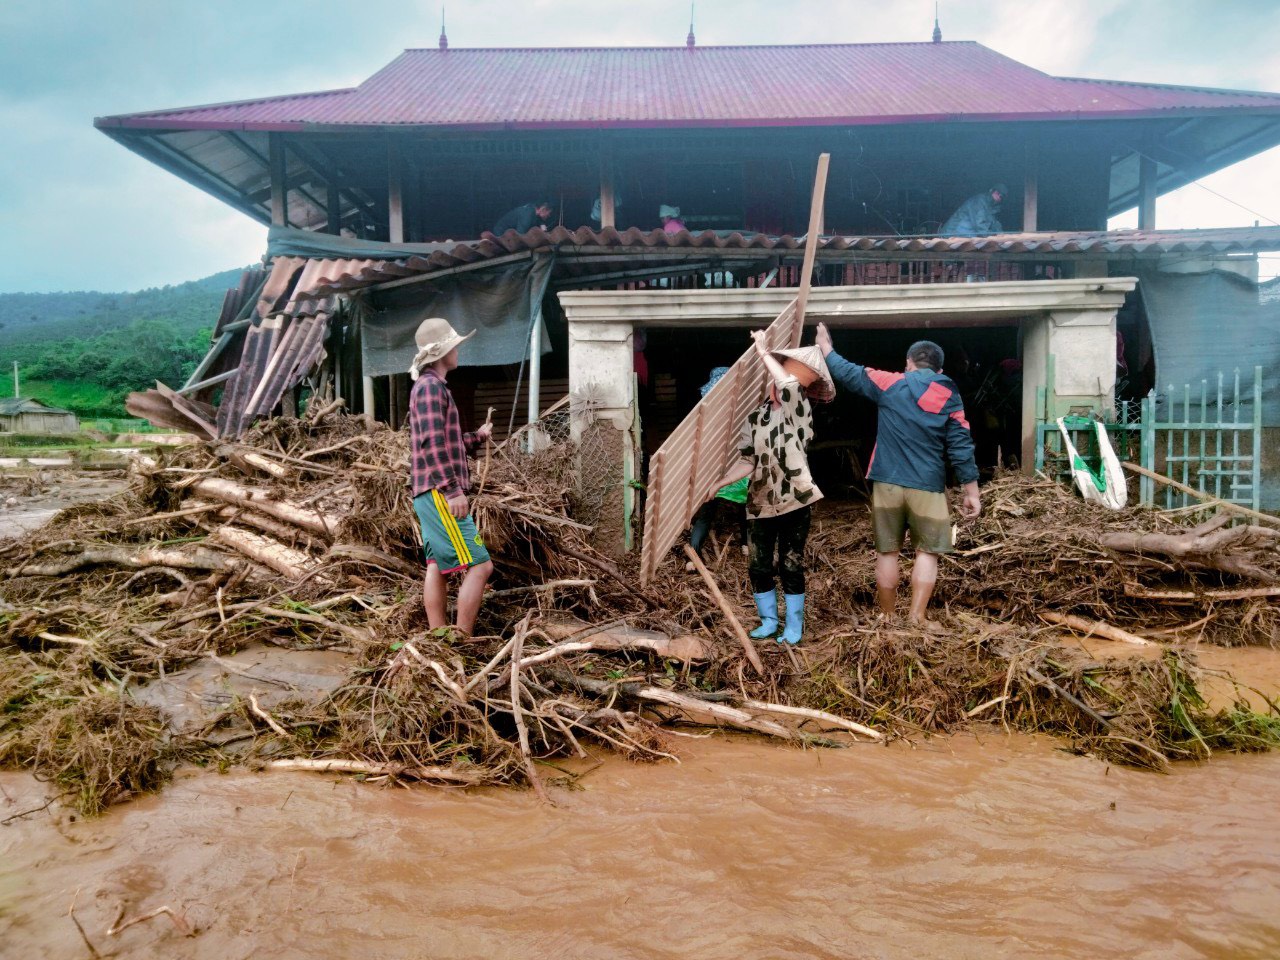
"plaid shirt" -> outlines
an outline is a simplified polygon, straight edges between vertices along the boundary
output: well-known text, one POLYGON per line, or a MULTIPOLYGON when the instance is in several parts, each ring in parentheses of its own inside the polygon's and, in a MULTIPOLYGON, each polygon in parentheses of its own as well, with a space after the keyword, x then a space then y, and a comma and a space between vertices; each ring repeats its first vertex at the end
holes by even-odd
POLYGON ((480 442, 474 433, 462 433, 456 404, 444 380, 433 369, 422 370, 413 387, 410 400, 411 470, 412 493, 415 497, 428 490, 438 490, 446 499, 466 494, 471 483, 466 456, 475 450, 480 442))

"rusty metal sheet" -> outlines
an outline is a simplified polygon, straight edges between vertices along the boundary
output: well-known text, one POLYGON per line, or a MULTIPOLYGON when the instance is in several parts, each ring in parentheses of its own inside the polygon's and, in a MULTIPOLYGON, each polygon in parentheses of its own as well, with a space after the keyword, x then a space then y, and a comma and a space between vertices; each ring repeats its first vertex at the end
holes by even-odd
MULTIPOLYGON (((647 584, 673 545, 687 529, 709 486, 724 474, 738 456, 736 442, 747 415, 765 399, 769 375, 753 346, 740 357, 720 381, 705 395, 652 457, 649 471, 641 563, 641 582, 647 584)), ((772 350, 798 347, 803 323, 797 316, 793 300, 767 328, 767 343, 772 350)))

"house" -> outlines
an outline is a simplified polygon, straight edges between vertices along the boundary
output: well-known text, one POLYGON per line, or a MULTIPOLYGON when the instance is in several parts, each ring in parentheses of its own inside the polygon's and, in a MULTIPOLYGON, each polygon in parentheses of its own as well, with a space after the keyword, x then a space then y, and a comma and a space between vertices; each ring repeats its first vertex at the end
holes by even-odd
POLYGON ((59 434, 76 432, 78 428, 78 420, 72 412, 52 406, 34 398, 0 398, 0 433, 45 434, 59 434))
MULTIPOLYGON (((838 340, 874 366, 898 365, 905 344, 925 331, 968 362, 993 424, 981 456, 1032 463, 1051 423, 1070 410, 1114 416, 1118 399, 1137 402, 1164 383, 1165 324, 1141 290, 1174 270, 1193 270, 1185 284, 1280 247, 1280 226, 1190 231, 1157 229, 1158 196, 1280 143, 1280 94, 1054 77, 971 42, 699 48, 691 34, 686 46, 666 48, 481 49, 411 48, 357 87, 100 118, 97 127, 123 145, 269 227, 266 262, 229 293, 209 356, 186 386, 134 397, 134 413, 215 436, 238 433, 255 417, 293 407, 298 388, 331 387, 356 409, 398 425, 406 415, 413 328, 424 315, 439 314, 481 333, 465 346, 456 382, 465 420, 497 406, 499 427, 533 418, 567 389, 591 394, 596 415, 618 427, 622 486, 693 404, 708 369, 742 352, 745 326, 768 322, 798 283, 816 158, 831 154, 811 313, 839 328, 838 340), (978 237, 938 237, 942 224, 961 201, 1004 182, 1001 233, 978 237), (522 234, 488 232, 507 209, 543 197, 553 201, 553 221, 522 234), (679 205, 687 229, 671 235, 660 230, 659 204, 679 205), (1137 206, 1138 230, 1107 231, 1108 218, 1137 206), (636 346, 643 341, 648 383, 633 378, 636 346)), ((1232 472, 1227 495, 1258 503, 1260 456, 1247 452, 1212 468, 1232 472)), ((1183 355, 1175 369, 1179 384, 1221 373, 1183 355)), ((1219 331, 1224 356, 1246 352, 1219 331)), ((1204 414, 1225 419, 1226 400, 1204 414)))

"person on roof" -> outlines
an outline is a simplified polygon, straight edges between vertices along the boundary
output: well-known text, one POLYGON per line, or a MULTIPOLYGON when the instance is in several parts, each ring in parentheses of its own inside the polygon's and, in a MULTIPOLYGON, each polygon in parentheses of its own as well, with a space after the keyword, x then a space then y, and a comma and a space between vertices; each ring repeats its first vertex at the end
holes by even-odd
POLYGON ((537 226, 546 227, 553 211, 553 203, 549 200, 539 200, 519 206, 509 211, 500 218, 494 226, 492 232, 499 237, 511 229, 522 235, 537 226))
POLYGON ((475 432, 463 433, 458 411, 445 379, 458 365, 458 347, 475 333, 459 335, 445 319, 436 317, 424 319, 415 333, 418 350, 408 371, 414 381, 410 401, 410 483, 414 507, 420 523, 426 566, 422 601, 432 630, 448 626, 446 577, 458 571, 463 574, 457 591, 456 632, 470 637, 493 565, 469 508, 470 476, 466 458, 491 436, 491 425, 487 423, 475 432))
POLYGON ((747 504, 749 551, 749 577, 762 624, 750 633, 755 640, 776 636, 780 624, 776 586, 780 579, 785 601, 785 628, 777 641, 794 645, 802 640, 805 602, 804 553, 811 522, 811 506, 823 497, 811 474, 806 454, 813 437, 813 418, 810 400, 825 402, 834 398, 835 389, 820 351, 815 346, 773 351, 767 348, 765 331, 752 331, 753 343, 771 378, 768 396, 743 424, 738 443, 739 458, 705 493, 705 501, 714 498, 723 488, 749 476, 747 504))
POLYGON ((945 493, 946 469, 948 461, 964 491, 960 514, 967 519, 977 518, 981 508, 974 448, 960 395, 953 381, 943 375, 943 349, 931 341, 918 341, 907 350, 904 373, 886 372, 851 363, 835 352, 826 324, 818 324, 816 342, 836 383, 878 405, 877 439, 866 476, 873 481, 872 502, 878 608, 886 617, 894 614, 900 577, 899 556, 905 533, 909 528, 915 553, 911 582, 910 620, 927 625, 926 612, 937 579, 938 556, 952 550, 951 520, 945 493))
POLYGON ((1005 183, 997 183, 986 192, 974 195, 963 202, 941 227, 940 236, 945 237, 965 237, 985 235, 1002 232, 1003 228, 997 216, 1008 191, 1005 183))
POLYGON ((662 203, 659 208, 659 215, 663 225, 663 232, 668 235, 678 233, 687 229, 686 225, 680 218, 680 207, 662 203))

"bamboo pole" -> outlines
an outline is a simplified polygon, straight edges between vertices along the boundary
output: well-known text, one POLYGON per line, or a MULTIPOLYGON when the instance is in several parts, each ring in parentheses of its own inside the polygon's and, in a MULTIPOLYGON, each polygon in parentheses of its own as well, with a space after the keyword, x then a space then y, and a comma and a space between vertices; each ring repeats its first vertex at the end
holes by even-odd
POLYGON ((742 646, 746 657, 758 674, 764 675, 764 666, 749 637, 731 606, 725 599, 714 579, 695 550, 686 543, 684 551, 707 585, 713 597, 732 627, 742 646))
POLYGON ((1126 461, 1122 465, 1129 470, 1159 483, 1170 486, 1179 491, 1202 501, 1208 506, 1212 506, 1230 512, 1280 526, 1280 518, 1218 498, 1134 463, 1126 461))

